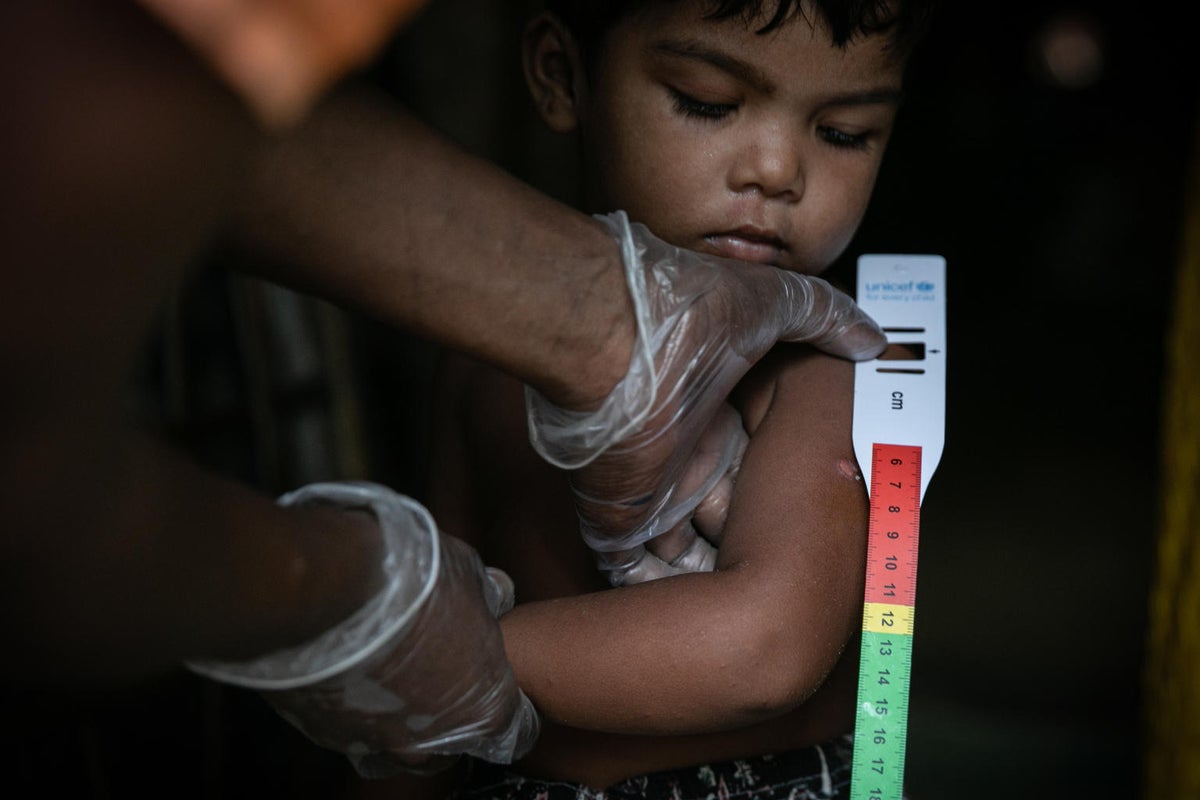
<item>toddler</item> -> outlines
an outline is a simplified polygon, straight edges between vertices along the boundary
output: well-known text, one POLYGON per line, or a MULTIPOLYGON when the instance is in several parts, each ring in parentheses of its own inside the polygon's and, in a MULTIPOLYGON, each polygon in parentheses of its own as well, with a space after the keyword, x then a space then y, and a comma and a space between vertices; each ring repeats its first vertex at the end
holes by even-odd
MULTIPOLYGON (((515 580, 519 605, 502 620, 507 650, 521 685, 544 717, 543 735, 533 754, 512 769, 473 764, 462 798, 574 798, 604 788, 609 796, 688 797, 739 791, 755 797, 834 796, 846 790, 865 552, 867 499, 850 444, 853 365, 800 345, 780 345, 749 373, 730 397, 750 435, 713 570, 610 589, 580 539, 565 476, 540 460, 528 445, 521 385, 509 377, 456 356, 444 365, 430 509, 447 532, 465 539, 515 580)), ((579 137, 585 211, 602 214, 619 210, 674 246, 815 275, 825 270, 848 245, 865 212, 900 100, 905 62, 927 12, 922 0, 839 2, 835 0, 556 1, 529 23, 523 42, 523 65, 536 108, 550 129, 579 137)))

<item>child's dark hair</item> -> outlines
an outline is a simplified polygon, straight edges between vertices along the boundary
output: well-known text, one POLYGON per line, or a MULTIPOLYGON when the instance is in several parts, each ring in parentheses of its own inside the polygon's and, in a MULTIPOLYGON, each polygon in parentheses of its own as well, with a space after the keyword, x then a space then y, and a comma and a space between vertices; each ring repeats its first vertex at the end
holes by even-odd
MULTIPOLYGON (((813 9, 828 26, 834 46, 843 47, 856 37, 887 33, 893 51, 903 57, 908 54, 927 26, 934 0, 705 0, 711 9, 705 18, 717 21, 741 16, 747 21, 767 19, 755 32, 763 35, 778 28, 794 15, 804 16, 813 9)), ((593 61, 605 33, 622 18, 653 2, 668 2, 672 0, 547 0, 547 8, 558 16, 571 30, 588 61, 593 61)))

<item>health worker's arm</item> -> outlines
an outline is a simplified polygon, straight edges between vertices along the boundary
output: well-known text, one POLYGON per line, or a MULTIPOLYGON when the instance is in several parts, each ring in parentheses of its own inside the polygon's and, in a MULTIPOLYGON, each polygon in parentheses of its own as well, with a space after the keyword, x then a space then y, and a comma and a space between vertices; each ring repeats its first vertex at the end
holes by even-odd
POLYGON ((259 137, 245 110, 188 50, 134 4, 63 0, 13 0, 0 10, 0 94, 14 123, 4 128, 2 205, 5 281, 0 300, 0 624, 9 643, 0 671, 11 700, 32 713, 78 688, 110 688, 176 668, 183 661, 219 680, 259 689, 315 742, 348 754, 365 775, 465 752, 505 763, 525 752, 537 736, 537 716, 515 685, 494 616, 506 605, 505 580, 491 579, 473 550, 439 533, 424 511, 382 487, 308 487, 282 508, 271 499, 203 470, 141 432, 127 396, 131 377, 159 310, 226 218, 259 137))
POLYGON ((245 266, 263 277, 330 298, 503 369, 568 406, 588 407, 597 404, 626 373, 635 336, 633 311, 617 248, 607 230, 598 222, 532 189, 483 159, 472 156, 384 98, 359 87, 328 98, 300 127, 263 148, 234 221, 231 240, 251 255, 245 266))
POLYGON ((2 668, 7 684, 85 679, 92 683, 141 677, 195 656, 246 657, 312 636, 348 615, 368 598, 379 582, 379 535, 369 518, 316 508, 283 510, 267 498, 204 471, 135 430, 128 408, 130 377, 161 306, 217 226, 249 161, 257 134, 240 105, 178 41, 132 4, 17 0, 0 11, 0 91, 7 119, 0 144, 4 282, 0 297, 0 623, 10 644, 2 668))

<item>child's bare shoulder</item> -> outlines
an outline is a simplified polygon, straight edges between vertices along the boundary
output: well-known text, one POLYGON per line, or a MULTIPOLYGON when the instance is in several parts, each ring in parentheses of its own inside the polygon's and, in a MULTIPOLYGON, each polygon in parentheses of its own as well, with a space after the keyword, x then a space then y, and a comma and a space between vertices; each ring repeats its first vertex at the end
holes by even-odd
POLYGON ((749 372, 734 391, 733 400, 741 413, 748 432, 753 436, 768 417, 800 418, 815 414, 833 415, 836 419, 849 413, 853 387, 853 364, 805 345, 779 344, 749 372))

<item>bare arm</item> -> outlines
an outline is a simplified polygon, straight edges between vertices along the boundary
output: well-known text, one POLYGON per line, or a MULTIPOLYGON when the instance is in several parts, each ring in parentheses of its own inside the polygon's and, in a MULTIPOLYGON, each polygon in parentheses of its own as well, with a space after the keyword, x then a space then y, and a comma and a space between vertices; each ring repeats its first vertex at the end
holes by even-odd
POLYGON ((791 711, 744 728, 707 733, 666 736, 624 735, 546 725, 538 745, 522 762, 524 772, 542 777, 585 782, 589 786, 602 787, 632 776, 697 764, 725 761, 802 748, 829 741, 853 728, 853 701, 858 660, 856 651, 852 647, 813 696, 791 711))
MULTIPOLYGON (((487 438, 488 424, 471 428, 480 461, 474 467, 493 479, 478 485, 482 504, 474 517, 458 522, 487 532, 479 544, 487 560, 511 571, 519 589, 518 607, 502 620, 508 650, 522 686, 549 719, 580 728, 642 734, 683 734, 730 729, 765 720, 800 704, 822 683, 853 634, 861 603, 866 510, 862 485, 838 471, 839 459, 853 460, 850 431, 852 365, 792 348, 777 382, 767 380, 779 362, 765 364, 754 377, 762 382, 744 412, 754 434, 738 483, 716 572, 681 576, 617 590, 590 592, 584 578, 576 579, 574 596, 546 576, 574 562, 568 553, 550 554, 549 547, 571 516, 555 498, 554 476, 521 457, 517 431, 487 438), (500 468, 490 468, 484 459, 499 452, 511 454, 500 468)), ((459 387, 487 410, 479 418, 511 417, 513 409, 485 385, 459 387)))
POLYGON ((610 234, 598 222, 539 193, 484 160, 472 156, 389 103, 364 91, 348 91, 325 102, 301 128, 264 150, 234 229, 240 242, 257 253, 254 268, 267 277, 337 299, 493 365, 538 387, 563 405, 583 407, 603 399, 628 368, 635 326, 619 254, 610 234))
POLYGON ((28 680, 131 678, 195 656, 245 657, 311 636, 349 614, 370 595, 378 568, 377 533, 357 516, 323 511, 284 512, 268 499, 203 472, 139 434, 125 417, 124 400, 129 372, 162 300, 215 225, 247 160, 255 134, 234 100, 171 38, 128 3, 20 2, 4 4, 0 93, 5 100, 3 223, 5 285, 0 294, 0 494, 3 599, 1 619, 8 641, 20 643, 3 662, 7 676, 28 680))
POLYGON ((136 677, 188 658, 245 658, 311 637, 346 616, 370 596, 378 571, 377 532, 356 515, 277 509, 271 500, 205 472, 139 433, 123 409, 129 374, 162 303, 201 250, 221 231, 240 196, 244 236, 279 258, 269 276, 319 289, 489 359, 572 401, 563 376, 583 373, 573 365, 591 364, 590 378, 571 384, 586 397, 602 397, 625 369, 632 323, 615 245, 601 227, 445 143, 419 124, 370 104, 335 101, 295 136, 268 145, 237 100, 184 46, 133 4, 22 0, 4 5, 2 84, 8 118, 3 140, 5 285, 0 298, 0 513, 3 517, 4 627, 27 646, 4 664, 14 675, 136 677), (581 307, 597 312, 582 329, 572 320, 581 307), (477 280, 489 266, 502 275, 477 280), (558 319, 534 309, 562 309, 558 319), (247 193, 246 174, 260 177, 247 193), (564 271, 563 252, 577 260, 564 271))

